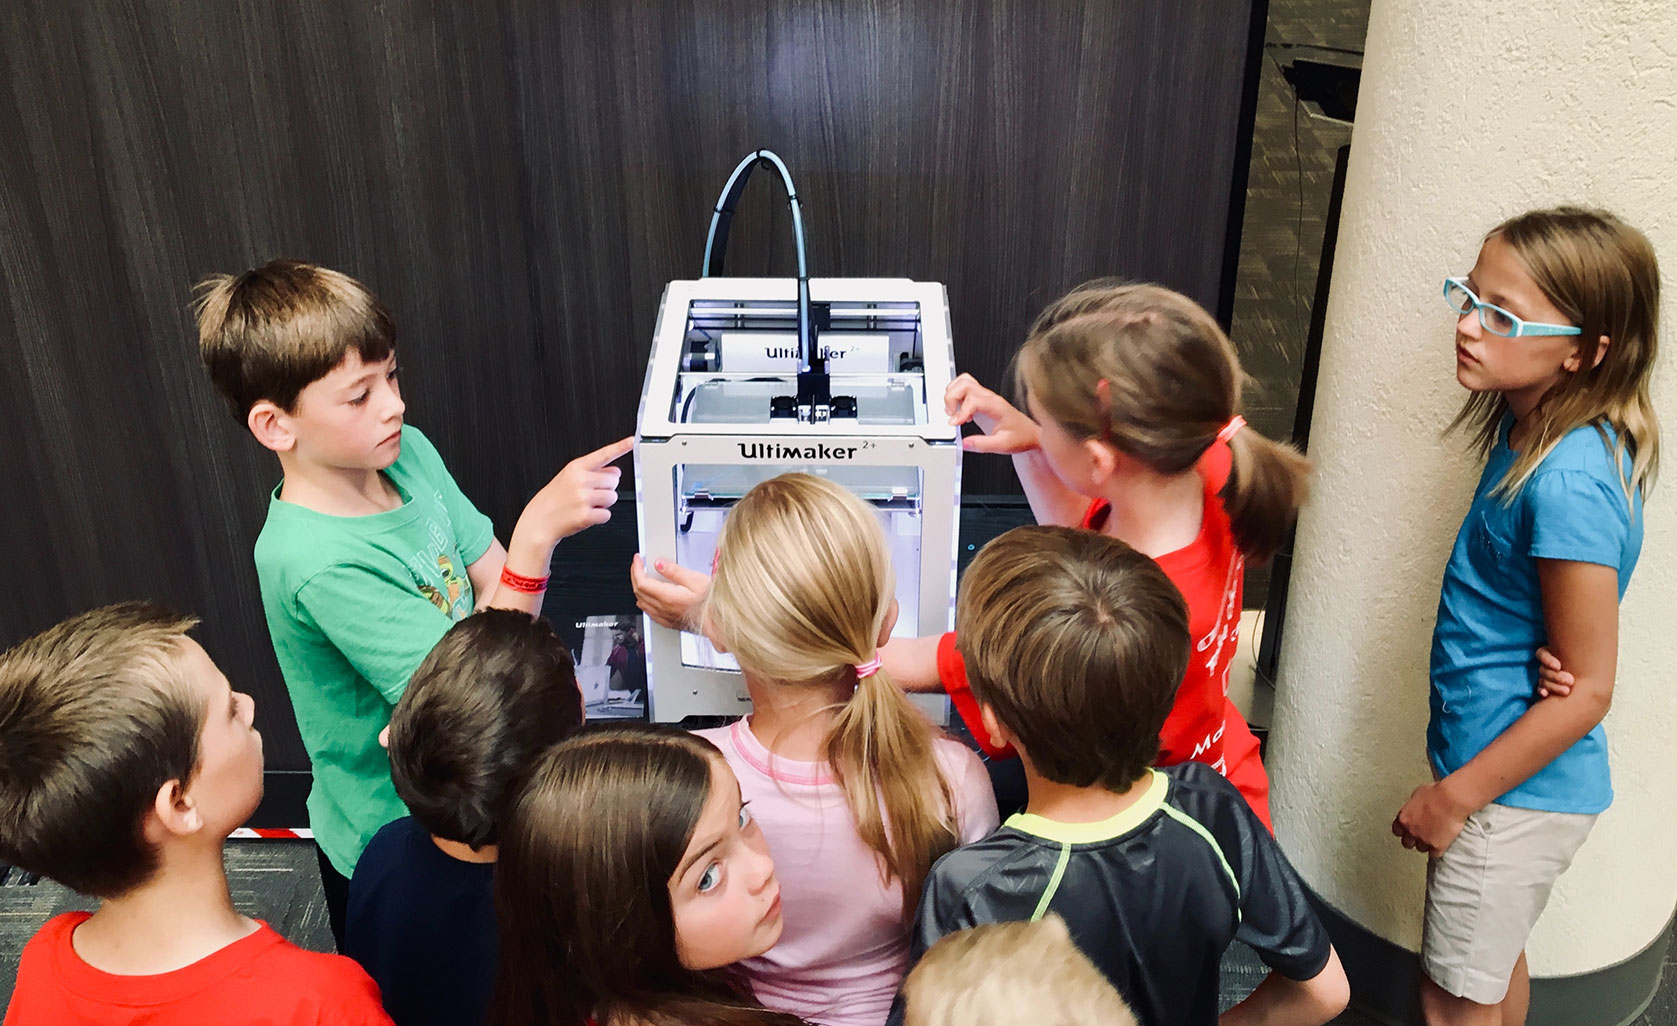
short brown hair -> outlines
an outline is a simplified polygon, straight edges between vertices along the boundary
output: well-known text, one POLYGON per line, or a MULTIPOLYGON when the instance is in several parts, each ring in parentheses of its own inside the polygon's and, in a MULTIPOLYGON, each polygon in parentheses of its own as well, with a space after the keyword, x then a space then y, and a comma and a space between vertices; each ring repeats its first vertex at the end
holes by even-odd
POLYGON ((210 275, 197 284, 195 306, 201 357, 214 384, 242 423, 255 403, 267 399, 288 412, 293 410, 301 390, 336 368, 352 350, 368 363, 384 361, 393 351, 396 339, 393 319, 366 286, 341 272, 293 260, 277 259, 243 273, 210 275))
POLYGON ((79 892, 104 899, 120 895, 145 882, 157 869, 157 852, 143 837, 143 821, 161 786, 174 779, 188 784, 198 760, 199 738, 206 710, 181 671, 186 632, 197 622, 146 603, 127 603, 97 609, 66 620, 0 654, 0 859, 50 877, 79 892))
POLYGON ((946 935, 933 945, 905 980, 903 991, 905 1026, 1013 1026, 1028 1022, 1036 1026, 1135 1026, 1135 1016, 1113 985, 1073 942, 1063 920, 1051 914, 1041 921, 985 924, 946 935))
POLYGON ((514 610, 486 609, 454 624, 423 660, 393 712, 388 740, 393 783, 416 820, 432 834, 477 848, 497 842, 499 822, 519 778, 548 747, 576 732, 583 723, 582 702, 570 653, 548 622, 514 610))
POLYGON ((1123 790, 1141 776, 1158 756, 1159 734, 1186 669, 1189 652, 1187 613, 1182 595, 1155 562, 1121 542, 1092 531, 1033 525, 1011 529, 986 545, 970 565, 960 587, 957 608, 958 642, 973 692, 1017 738, 1038 773, 1057 784, 1123 790))

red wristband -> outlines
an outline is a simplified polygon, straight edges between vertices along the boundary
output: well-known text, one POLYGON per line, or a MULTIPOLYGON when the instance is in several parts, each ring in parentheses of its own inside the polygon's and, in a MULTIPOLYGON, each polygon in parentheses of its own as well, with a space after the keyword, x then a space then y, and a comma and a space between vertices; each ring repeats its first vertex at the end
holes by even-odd
POLYGON ((502 584, 516 591, 528 594, 538 594, 546 590, 550 577, 544 576, 537 578, 523 576, 503 566, 500 577, 502 584))

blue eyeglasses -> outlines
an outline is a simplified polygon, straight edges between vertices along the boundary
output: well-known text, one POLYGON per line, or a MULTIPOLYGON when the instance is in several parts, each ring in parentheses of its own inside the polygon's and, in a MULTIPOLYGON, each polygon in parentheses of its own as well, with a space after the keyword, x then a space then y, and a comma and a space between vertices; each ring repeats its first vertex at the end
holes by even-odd
POLYGON ((1443 294, 1452 310, 1460 317, 1476 310, 1480 324, 1485 330, 1497 335, 1507 337, 1536 336, 1564 336, 1581 334, 1581 327, 1528 322, 1502 308, 1483 301, 1467 286, 1465 278, 1452 277, 1444 279, 1443 294))

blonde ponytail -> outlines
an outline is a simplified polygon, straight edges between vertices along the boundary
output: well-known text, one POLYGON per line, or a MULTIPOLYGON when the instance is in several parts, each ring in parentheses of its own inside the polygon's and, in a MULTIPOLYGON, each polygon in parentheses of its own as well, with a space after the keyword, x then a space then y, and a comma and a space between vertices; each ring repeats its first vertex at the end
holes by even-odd
POLYGON ((872 659, 893 603, 894 581, 884 535, 873 509, 851 493, 823 478, 797 473, 775 477, 752 488, 729 513, 719 539, 716 571, 699 615, 712 637, 754 677, 788 687, 855 687, 826 737, 826 757, 844 793, 859 835, 879 856, 882 879, 901 881, 905 914, 912 913, 931 863, 958 843, 954 795, 937 762, 933 727, 881 671, 859 678, 856 666, 872 659))
POLYGON ((901 880, 905 917, 913 914, 932 863, 960 843, 953 818, 954 798, 936 760, 933 736, 922 716, 882 671, 860 680, 853 698, 840 713, 827 739, 827 760, 836 780, 842 785, 860 837, 880 856, 884 878, 901 880))

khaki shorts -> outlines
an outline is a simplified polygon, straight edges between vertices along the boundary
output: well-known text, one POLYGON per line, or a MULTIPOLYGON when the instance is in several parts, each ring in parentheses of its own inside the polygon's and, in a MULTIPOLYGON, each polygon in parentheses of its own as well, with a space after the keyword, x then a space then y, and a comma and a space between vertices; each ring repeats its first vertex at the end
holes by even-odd
POLYGON ((1512 972, 1559 876, 1566 870, 1596 820, 1596 815, 1548 812, 1490 804, 1469 817, 1460 835, 1439 858, 1429 860, 1421 968, 1432 981, 1449 993, 1482 1004, 1497 1004, 1506 995, 1512 972))

